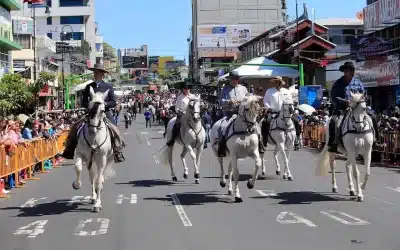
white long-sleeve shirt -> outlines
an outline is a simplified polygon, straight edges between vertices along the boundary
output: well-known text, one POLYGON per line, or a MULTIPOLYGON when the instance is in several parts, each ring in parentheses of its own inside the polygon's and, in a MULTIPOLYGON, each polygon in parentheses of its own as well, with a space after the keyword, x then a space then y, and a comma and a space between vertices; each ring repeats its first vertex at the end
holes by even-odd
POLYGON ((289 102, 293 102, 292 96, 289 90, 285 88, 280 89, 279 91, 275 88, 269 88, 266 92, 263 101, 265 107, 271 109, 275 111, 280 111, 284 102, 285 98, 289 102))
POLYGON ((186 113, 187 107, 189 103, 190 99, 194 99, 195 97, 194 95, 190 94, 187 95, 181 94, 177 97, 177 100, 175 106, 175 110, 178 111, 183 112, 181 113, 186 113))

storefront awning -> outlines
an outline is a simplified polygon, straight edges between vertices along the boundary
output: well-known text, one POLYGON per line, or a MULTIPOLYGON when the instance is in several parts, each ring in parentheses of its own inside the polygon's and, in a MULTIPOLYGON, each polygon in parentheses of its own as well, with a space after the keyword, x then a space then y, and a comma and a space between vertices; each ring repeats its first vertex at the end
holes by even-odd
POLYGON ((22 46, 21 45, 10 40, 4 37, 0 36, 0 48, 5 48, 9 50, 21 50, 22 48, 22 46))
POLYGON ((10 10, 20 10, 21 8, 21 6, 17 1, 13 0, 2 0, 1 3, 2 1, 1 5, 6 7, 10 10))

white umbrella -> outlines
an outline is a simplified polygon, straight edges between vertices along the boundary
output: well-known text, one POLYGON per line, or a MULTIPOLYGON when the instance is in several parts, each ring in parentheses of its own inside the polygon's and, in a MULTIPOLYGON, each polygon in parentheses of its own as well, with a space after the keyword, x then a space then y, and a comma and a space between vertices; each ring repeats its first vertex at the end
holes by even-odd
POLYGON ((234 70, 236 72, 242 77, 247 78, 273 78, 278 76, 285 77, 291 77, 293 78, 298 76, 298 71, 294 69, 286 67, 274 66, 272 65, 280 65, 272 60, 270 60, 265 57, 259 57, 251 60, 234 70), (272 66, 259 66, 245 65, 248 64, 267 64, 272 66))
POLYGON ((302 104, 298 106, 298 109, 308 115, 310 115, 314 112, 316 112, 315 108, 307 104, 302 104))

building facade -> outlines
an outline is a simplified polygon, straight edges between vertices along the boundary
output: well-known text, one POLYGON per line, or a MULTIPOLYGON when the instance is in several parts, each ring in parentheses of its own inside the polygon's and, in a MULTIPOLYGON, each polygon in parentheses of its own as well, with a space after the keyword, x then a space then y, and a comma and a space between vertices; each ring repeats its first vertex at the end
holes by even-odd
POLYGON ((210 1, 198 0, 192 0, 192 34, 191 34, 189 62, 192 70, 197 81, 203 82, 207 81, 207 72, 218 66, 217 63, 229 63, 236 59, 237 47, 243 43, 248 41, 275 26, 286 22, 287 18, 286 9, 286 0, 266 0, 262 1, 254 0, 214 0, 210 1))
POLYGON ((14 0, 2 0, 0 3, 0 79, 3 74, 12 72, 12 58, 11 51, 16 50, 21 50, 23 46, 13 41, 12 20, 11 11, 16 11, 22 8, 20 4, 14 0))
POLYGON ((119 63, 121 68, 121 73, 128 73, 132 78, 139 77, 147 73, 149 68, 148 63, 148 45, 143 45, 139 48, 122 48, 117 50, 117 54, 119 63))
MULTIPOLYGON (((61 60, 61 51, 68 55, 63 59, 67 61, 65 71, 73 73, 82 73, 87 66, 92 66, 96 60, 96 34, 95 11, 95 0, 44 0, 45 4, 23 4, 23 7, 17 15, 31 17, 34 15, 36 20, 36 35, 45 35, 58 43, 57 47, 58 55, 57 60, 61 60), (69 43, 67 50, 60 42, 69 43), (47 5, 50 9, 50 13, 44 13, 47 5)), ((16 0, 22 4, 22 0, 16 0)))

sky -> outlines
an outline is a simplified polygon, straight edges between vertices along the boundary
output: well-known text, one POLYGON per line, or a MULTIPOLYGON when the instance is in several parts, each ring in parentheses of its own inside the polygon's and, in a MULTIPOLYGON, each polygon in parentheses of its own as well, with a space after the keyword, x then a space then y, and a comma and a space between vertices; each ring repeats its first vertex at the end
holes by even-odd
MULTIPOLYGON (((191 19, 191 0, 116 0, 112 1, 106 0, 96 0, 96 20, 99 24, 99 33, 104 36, 104 40, 109 43, 115 48, 137 48, 144 44, 149 45, 149 55, 168 56, 173 56, 177 59, 187 59, 188 51, 188 46, 187 39, 190 35, 191 19)), ((298 0, 299 12, 301 16, 303 9, 301 4, 306 3, 310 16, 312 7, 315 11, 315 19, 348 17, 352 18, 365 7, 366 0, 298 0)), ((295 17, 296 11, 295 0, 287 0, 289 18, 291 20, 295 17)))

